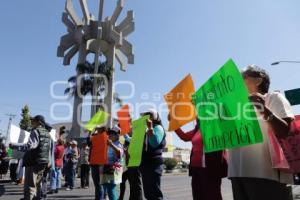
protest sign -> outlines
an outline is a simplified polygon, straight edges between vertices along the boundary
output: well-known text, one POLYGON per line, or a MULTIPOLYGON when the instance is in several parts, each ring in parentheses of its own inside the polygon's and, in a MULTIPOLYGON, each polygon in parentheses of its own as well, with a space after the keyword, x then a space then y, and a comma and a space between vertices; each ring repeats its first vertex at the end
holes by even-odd
POLYGON ((8 136, 9 143, 16 143, 23 144, 27 143, 30 135, 30 133, 21 129, 18 127, 12 124, 10 125, 9 134, 9 138, 8 136))
POLYGON ((109 114, 105 112, 101 111, 98 111, 92 118, 85 126, 85 130, 86 129, 90 131, 93 131, 96 127, 97 125, 101 125, 105 123, 107 121, 109 114))
POLYGON ((126 105, 124 106, 117 112, 118 120, 121 131, 121 135, 122 135, 126 134, 130 132, 130 120, 129 107, 130 106, 126 105))
POLYGON ((149 116, 144 116, 139 119, 132 122, 132 126, 133 130, 132 136, 128 150, 129 158, 128 168, 129 167, 136 167, 140 166, 142 157, 143 147, 146 129, 147 128, 146 124, 146 120, 150 119, 149 118, 149 116))
MULTIPOLYGON (((23 130, 16 126, 12 124, 11 123, 9 130, 8 144, 11 143, 24 144, 28 142, 30 134, 29 132, 23 130)), ((14 149, 11 149, 9 153, 9 157, 16 159, 20 159, 23 158, 24 152, 19 151, 14 149)))
POLYGON ((93 155, 97 155, 95 156, 91 156, 90 164, 99 164, 103 165, 108 163, 108 143, 107 145, 108 136, 106 132, 102 132, 104 133, 99 133, 95 135, 90 136, 92 137, 96 137, 90 140, 93 140, 98 146, 98 147, 93 149, 93 155))
POLYGON ((196 111, 194 105, 192 104, 192 100, 191 96, 195 91, 193 80, 191 75, 189 74, 174 87, 168 94, 164 95, 165 100, 167 103, 169 110, 170 117, 169 126, 169 131, 174 131, 179 128, 188 123, 196 119, 196 111))
POLYGON ((210 152, 238 147, 240 147, 263 142, 263 138, 256 114, 253 104, 249 100, 249 95, 240 72, 234 62, 230 59, 227 63, 208 80, 193 96, 193 101, 196 107, 203 137, 204 146, 205 152, 210 152))

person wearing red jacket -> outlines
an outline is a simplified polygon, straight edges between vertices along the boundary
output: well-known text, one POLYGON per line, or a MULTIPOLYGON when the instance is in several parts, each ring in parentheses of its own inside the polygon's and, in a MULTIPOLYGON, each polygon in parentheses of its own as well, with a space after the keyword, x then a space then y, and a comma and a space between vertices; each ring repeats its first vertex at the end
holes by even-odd
POLYGON ((199 120, 193 130, 185 132, 180 128, 174 131, 181 140, 192 143, 192 150, 190 158, 189 174, 192 178, 191 184, 192 186, 192 190, 193 200, 222 200, 221 190, 221 186, 222 178, 227 177, 227 162, 224 157, 224 152, 220 151, 211 153, 204 153, 203 147, 203 143, 201 133, 199 129, 199 120))
POLYGON ((49 193, 49 194, 58 193, 58 191, 61 187, 61 179, 63 163, 64 153, 64 142, 62 139, 58 139, 57 143, 55 147, 54 154, 54 158, 55 166, 52 167, 51 172, 51 182, 50 180, 51 189, 49 193))

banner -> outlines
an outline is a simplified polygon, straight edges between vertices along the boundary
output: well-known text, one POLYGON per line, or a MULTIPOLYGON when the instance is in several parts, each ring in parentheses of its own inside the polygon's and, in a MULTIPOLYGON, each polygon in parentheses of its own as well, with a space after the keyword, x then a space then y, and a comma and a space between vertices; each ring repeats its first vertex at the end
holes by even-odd
POLYGON ((108 113, 102 111, 98 111, 87 124, 86 124, 84 128, 90 131, 93 131, 96 127, 96 126, 104 124, 107 120, 109 115, 108 113))
POLYGON ((147 127, 146 122, 149 118, 149 116, 144 116, 139 119, 132 122, 132 126, 133 130, 132 136, 128 150, 129 158, 128 167, 136 167, 140 166, 142 157, 143 148, 145 135, 146 129, 147 127))
POLYGON ((231 58, 227 63, 208 80, 193 96, 193 101, 196 106, 198 117, 200 120, 200 126, 203 138, 205 152, 210 152, 244 146, 263 142, 263 138, 262 134, 253 104, 249 100, 249 95, 240 72, 231 58))
POLYGON ((100 145, 98 147, 93 149, 93 155, 98 155, 96 156, 91 156, 90 163, 90 164, 94 165, 95 164, 99 164, 104 165, 108 163, 108 143, 107 145, 108 136, 106 132, 102 132, 95 135, 90 136, 92 137, 96 137, 93 139, 96 143, 100 145))
POLYGON ((129 107, 130 106, 126 105, 124 106, 117 112, 118 120, 121 131, 121 135, 122 135, 126 134, 130 132, 130 120, 129 107))
POLYGON ((9 140, 8 144, 9 143, 15 143, 24 144, 28 142, 30 134, 29 132, 23 130, 16 126, 12 124, 10 126, 8 141, 9 140))
POLYGON ((192 100, 191 96, 195 91, 193 80, 191 75, 189 74, 174 87, 168 94, 164 95, 165 101, 167 102, 169 110, 170 116, 169 127, 168 131, 174 131, 186 124, 196 119, 196 111, 194 105, 192 104, 192 100))
MULTIPOLYGON (((24 144, 28 142, 30 135, 30 133, 21 129, 18 127, 12 124, 10 125, 9 138, 9 143, 13 143, 24 144)), ((11 158, 18 159, 22 159, 24 155, 24 152, 14 149, 9 152, 11 158)))
MULTIPOLYGON (((23 130, 16 126, 12 124, 11 123, 9 131, 9 135, 8 139, 7 144, 13 143, 22 144, 26 144, 28 141, 30 136, 30 132, 23 130)), ((19 159, 23 158, 24 152, 19 151, 14 149, 15 150, 10 149, 10 157, 17 159, 19 159)), ((51 138, 55 143, 56 141, 56 130, 52 129, 50 133, 49 133, 51 138)))

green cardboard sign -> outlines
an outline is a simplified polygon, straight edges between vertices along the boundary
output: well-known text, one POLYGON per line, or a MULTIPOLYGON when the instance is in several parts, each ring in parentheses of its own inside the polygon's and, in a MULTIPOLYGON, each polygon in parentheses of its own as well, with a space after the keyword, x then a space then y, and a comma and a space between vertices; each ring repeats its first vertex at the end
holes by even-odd
POLYGON ((129 158, 128 167, 136 167, 140 166, 142 157, 143 148, 145 135, 147 127, 146 124, 146 120, 150 119, 149 118, 149 116, 144 116, 139 119, 132 122, 132 127, 133 131, 132 136, 128 150, 129 155, 130 157, 129 158))
POLYGON ((109 114, 105 112, 101 111, 98 111, 92 118, 85 126, 85 130, 86 129, 90 131, 93 131, 95 129, 97 125, 101 125, 104 124, 107 120, 109 116, 109 114))
POLYGON ((255 111, 253 104, 249 100, 249 94, 240 72, 231 58, 227 63, 208 80, 193 96, 193 102, 196 107, 202 133, 205 152, 212 152, 220 150, 235 148, 263 142, 263 137, 255 111))

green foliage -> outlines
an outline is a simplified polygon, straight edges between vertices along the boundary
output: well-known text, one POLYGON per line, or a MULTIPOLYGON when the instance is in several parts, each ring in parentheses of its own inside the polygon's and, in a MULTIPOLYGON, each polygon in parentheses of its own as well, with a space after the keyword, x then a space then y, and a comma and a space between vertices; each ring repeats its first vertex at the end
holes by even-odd
POLYGON ((28 131, 30 131, 31 125, 29 112, 29 108, 26 104, 22 110, 22 115, 21 113, 22 118, 19 124, 21 129, 28 131))
MULTIPOLYGON (((77 92, 78 91, 80 91, 83 96, 85 96, 89 94, 91 95, 93 94, 94 80, 95 65, 94 63, 90 63, 87 61, 84 63, 78 64, 76 69, 79 73, 84 75, 84 77, 83 77, 78 84, 77 79, 77 75, 73 76, 68 79, 70 86, 65 89, 64 93, 65 95, 69 95, 70 97, 74 96, 77 92)), ((112 66, 108 66, 106 62, 103 62, 99 64, 98 70, 98 74, 103 75, 109 80, 112 78, 113 71, 113 67, 112 66)), ((104 99, 102 97, 106 92, 106 87, 105 78, 100 78, 100 79, 96 81, 98 82, 97 95, 99 97, 99 104, 103 103, 104 99)), ((115 103, 119 104, 120 108, 123 104, 122 100, 117 93, 113 93, 113 99, 115 103)))
POLYGON ((166 166, 166 170, 173 170, 177 165, 177 160, 173 158, 166 158, 164 161, 164 165, 166 166))
POLYGON ((187 169, 189 166, 186 162, 182 162, 182 167, 183 169, 187 169))

